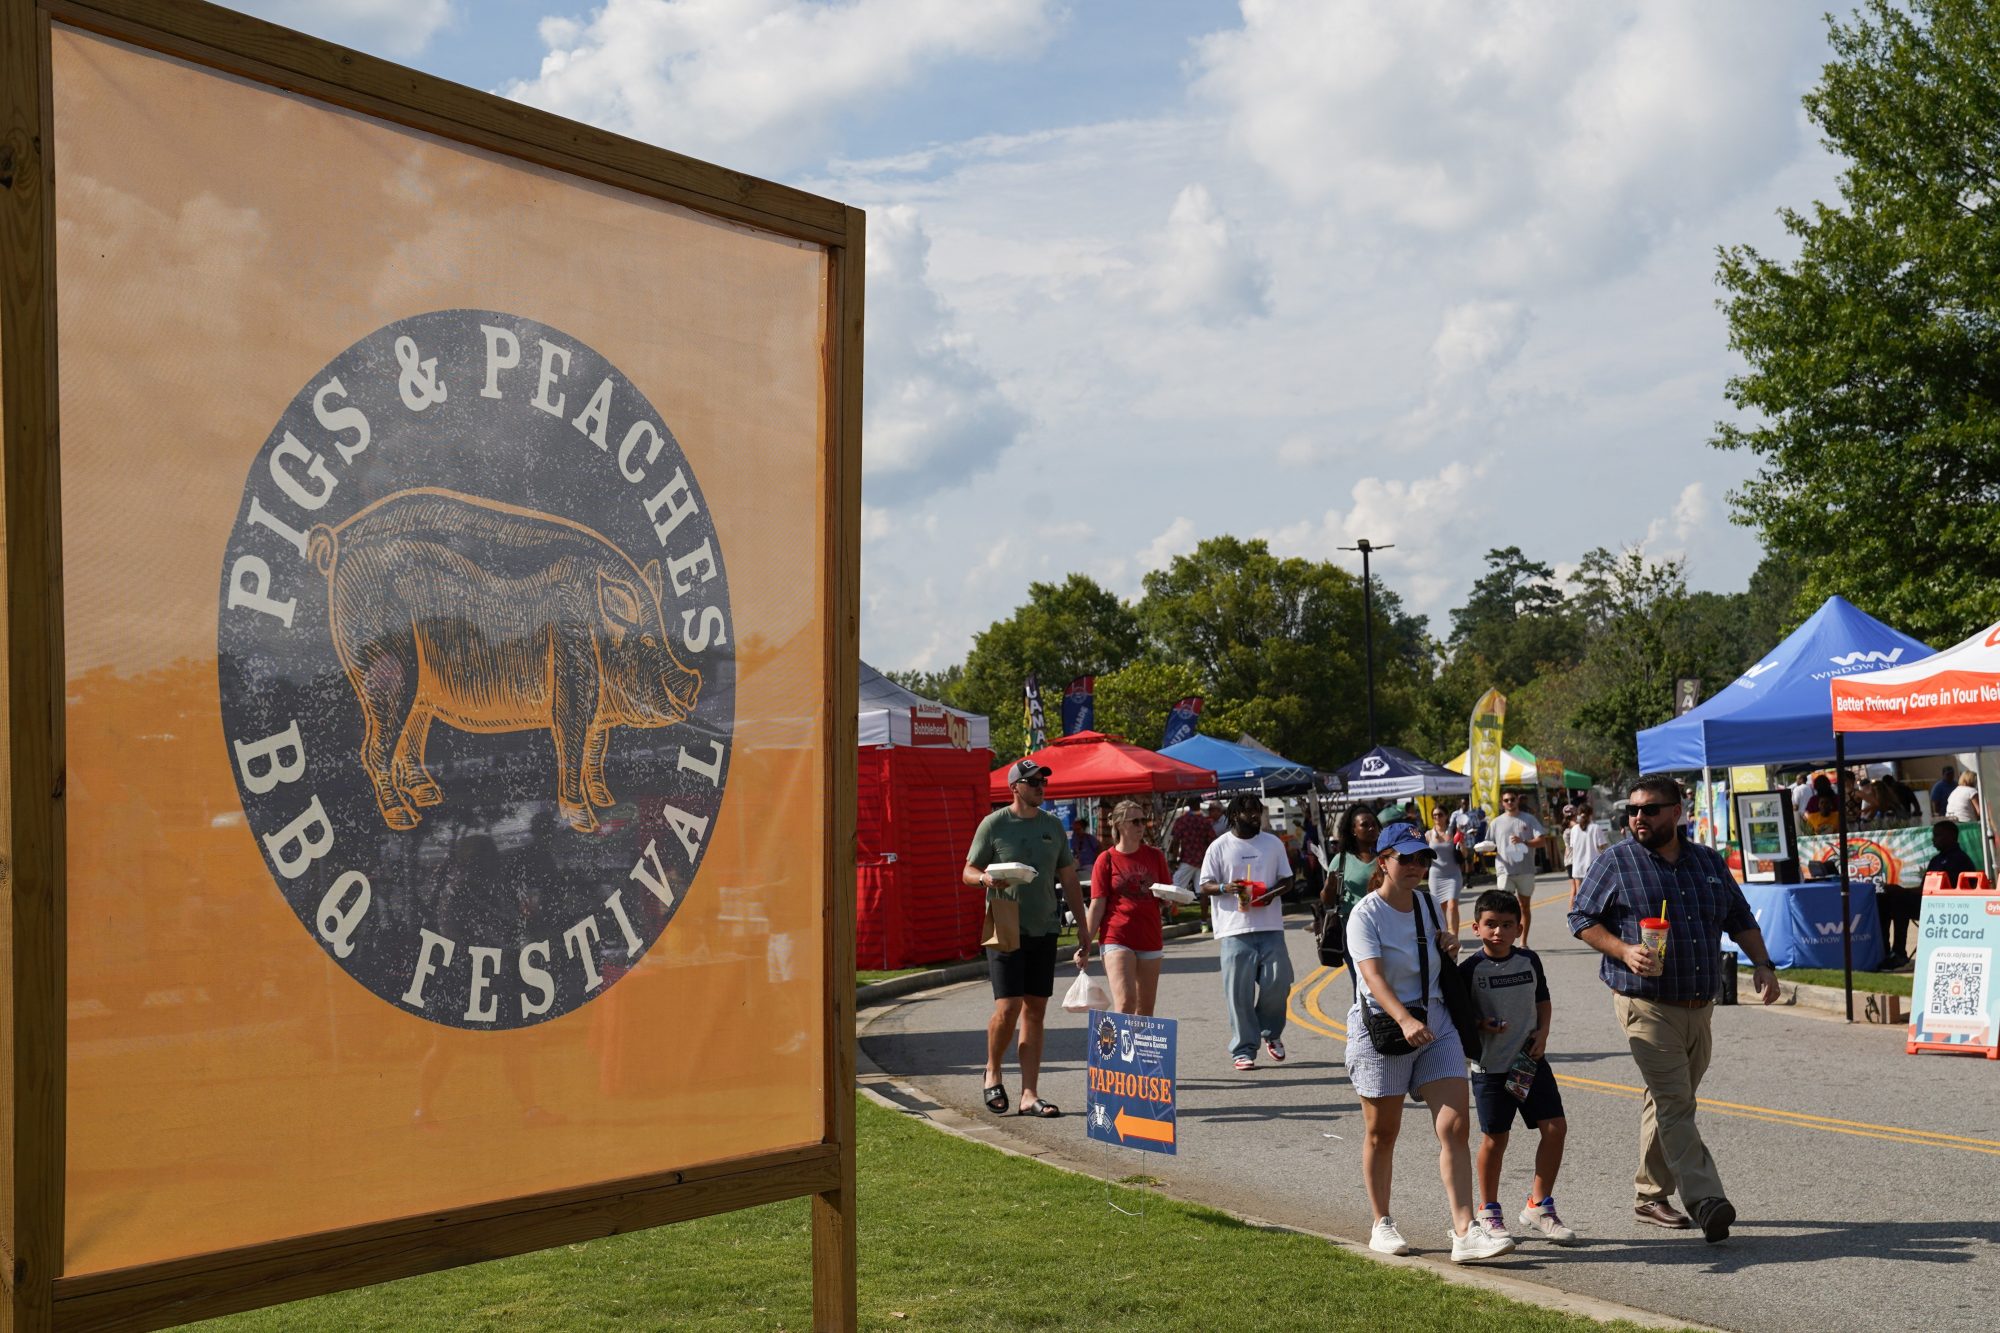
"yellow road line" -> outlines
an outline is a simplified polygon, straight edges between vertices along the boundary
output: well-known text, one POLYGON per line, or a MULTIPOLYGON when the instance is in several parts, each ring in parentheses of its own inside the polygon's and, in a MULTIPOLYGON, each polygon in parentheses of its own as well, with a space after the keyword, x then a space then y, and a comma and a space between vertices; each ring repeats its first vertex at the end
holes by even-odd
MULTIPOLYGON (((1780 1109, 1701 1098, 1700 1108, 1729 1116, 1917 1146, 1946 1148, 2000 1157, 2000 1141, 1827 1117, 1780 1109)), ((1321 997, 1334 980, 1348 971, 1345 966, 1336 968, 1316 967, 1294 991, 1293 1020, 1311 1031, 1338 1041, 1346 1039, 1346 1025, 1327 1014, 1321 1006, 1321 997)), ((1644 1087, 1599 1080, 1568 1073, 1557 1073, 1559 1083, 1634 1100, 1644 1099, 1644 1087)), ((1566 892, 1553 897, 1567 898, 1566 892)))

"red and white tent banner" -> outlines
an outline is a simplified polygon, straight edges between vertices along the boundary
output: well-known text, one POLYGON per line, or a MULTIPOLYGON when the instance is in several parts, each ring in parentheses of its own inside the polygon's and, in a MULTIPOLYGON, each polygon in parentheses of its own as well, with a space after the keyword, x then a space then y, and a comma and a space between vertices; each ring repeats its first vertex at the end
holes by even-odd
POLYGON ((1842 732, 1901 731, 1922 728, 1985 724, 2000 721, 2000 624, 1996 624, 1951 648, 1905 666, 1831 679, 1834 730, 1842 732))

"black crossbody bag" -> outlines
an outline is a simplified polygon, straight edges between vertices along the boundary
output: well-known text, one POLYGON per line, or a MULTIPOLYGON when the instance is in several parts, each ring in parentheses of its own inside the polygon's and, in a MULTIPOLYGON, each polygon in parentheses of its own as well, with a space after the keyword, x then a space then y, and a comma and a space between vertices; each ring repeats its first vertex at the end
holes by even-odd
MULTIPOLYGON (((1418 890, 1413 895, 1418 901, 1413 917, 1416 932, 1420 974, 1425 980, 1424 1003, 1406 1006, 1410 1014, 1421 1023, 1427 1023, 1430 994, 1428 951, 1428 936, 1435 930, 1442 930, 1441 917, 1428 891, 1418 890), (1425 914, 1426 905, 1431 913, 1427 921, 1425 914)), ((1455 966, 1441 964, 1438 985, 1439 999, 1460 1035, 1476 1031, 1478 1016, 1464 979, 1455 966)), ((1383 1011, 1371 1005, 1366 993, 1360 995, 1364 1026, 1379 1055, 1392 1056, 1406 1054, 1415 1050, 1403 1033, 1399 1022, 1383 1011)))
MULTIPOLYGON (((1371 1042, 1378 1054, 1385 1056, 1398 1056, 1410 1053, 1416 1049, 1405 1036, 1398 1020, 1371 1004, 1368 993, 1357 988, 1364 1026, 1371 1042)), ((1421 906, 1413 911, 1413 922, 1416 930, 1420 977, 1424 979, 1423 1003, 1406 1005, 1409 1014, 1421 1023, 1427 1022, 1429 993, 1428 933, 1421 906)))

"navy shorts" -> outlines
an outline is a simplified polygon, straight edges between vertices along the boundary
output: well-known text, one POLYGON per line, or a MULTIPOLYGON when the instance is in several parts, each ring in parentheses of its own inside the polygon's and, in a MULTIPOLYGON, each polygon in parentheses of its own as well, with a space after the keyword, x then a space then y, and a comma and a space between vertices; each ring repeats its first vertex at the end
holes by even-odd
POLYGON ((995 998, 1050 997, 1053 991, 1058 935, 1038 936, 1022 935, 1019 949, 1004 953, 992 948, 986 950, 991 985, 995 998))
POLYGON ((1565 1114, 1558 1086, 1548 1060, 1541 1060, 1538 1066, 1525 1101, 1517 1101, 1505 1088, 1505 1073, 1475 1073, 1471 1075, 1472 1090, 1482 1132, 1488 1136, 1510 1133, 1517 1112, 1528 1127, 1537 1127, 1541 1121, 1564 1118, 1565 1114))

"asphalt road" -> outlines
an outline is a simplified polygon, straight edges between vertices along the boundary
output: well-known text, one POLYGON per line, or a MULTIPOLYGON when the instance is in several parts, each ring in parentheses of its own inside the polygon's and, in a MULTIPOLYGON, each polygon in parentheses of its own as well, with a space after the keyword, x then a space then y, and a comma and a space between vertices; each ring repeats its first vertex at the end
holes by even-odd
MULTIPOLYGON (((1715 1014, 1716 1055, 1702 1088, 1701 1125, 1740 1216, 1731 1240, 1711 1247, 1695 1232, 1667 1232, 1637 1223, 1631 1212, 1641 1086, 1590 951, 1565 934, 1557 900, 1536 913, 1533 943, 1545 961, 1555 1008, 1550 1056, 1561 1079, 1571 1133, 1556 1193, 1563 1216, 1586 1242, 1568 1250, 1525 1241, 1513 1256, 1488 1266, 1539 1283, 1721 1328, 1756 1330, 1994 1329, 2000 1315, 2000 1061, 1903 1052, 1902 1029, 1853 1025, 1800 1008, 1722 1007, 1715 1014)), ((1365 1240, 1371 1220, 1359 1177, 1361 1111, 1342 1064, 1349 977, 1318 968, 1303 919, 1290 920, 1290 947, 1299 980, 1292 994, 1288 1063, 1238 1074, 1230 1065, 1214 942, 1207 936, 1169 943, 1157 1012, 1179 1021, 1179 1154, 1169 1157, 1098 1144, 1084 1137, 1084 1018, 1052 1008, 1042 1092, 1068 1113, 1057 1121, 1005 1118, 1006 1132, 1038 1150, 1104 1175, 1154 1175, 1176 1194, 1284 1224, 1365 1240)), ((863 1048, 884 1069, 970 1117, 989 1117, 979 1101, 989 990, 981 981, 921 995, 864 1020, 863 1048)), ((1427 1117, 1409 1106, 1397 1152, 1393 1214, 1414 1248, 1443 1259, 1449 1222, 1427 1117)), ((1516 1129, 1502 1185, 1511 1225, 1527 1191, 1533 1136, 1516 1129)), ((1540 896, 1566 895, 1567 881, 1544 876, 1540 896)), ((1057 996, 1075 973, 1062 969, 1057 996)))

